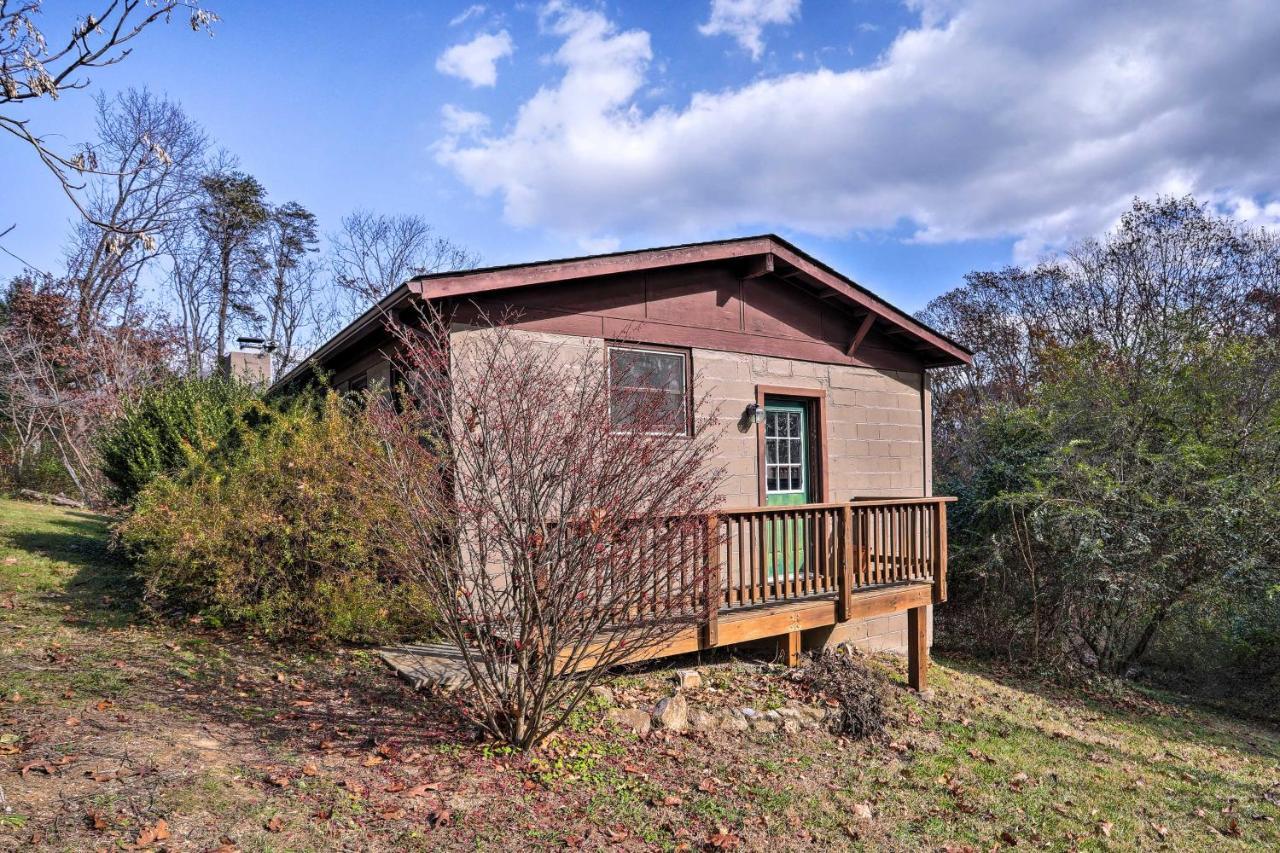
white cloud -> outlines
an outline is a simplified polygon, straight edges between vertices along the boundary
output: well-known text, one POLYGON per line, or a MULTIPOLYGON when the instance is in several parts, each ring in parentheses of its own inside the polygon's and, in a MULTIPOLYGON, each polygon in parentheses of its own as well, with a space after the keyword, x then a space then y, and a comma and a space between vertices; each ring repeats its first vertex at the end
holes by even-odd
POLYGON ((441 110, 442 123, 447 134, 457 136, 476 133, 486 128, 489 124, 489 118, 484 114, 465 110, 452 104, 445 104, 441 110))
POLYGON ((471 41, 450 47, 437 59, 436 68, 439 72, 465 80, 475 87, 495 85, 497 77, 497 62, 513 53, 514 47, 511 37, 505 29, 495 34, 481 34, 471 41))
MULTIPOLYGON (((905 228, 914 240, 939 243, 979 238, 1014 238, 1023 259, 1070 237, 1106 228, 1136 195, 1186 191, 1248 211, 1242 200, 1277 197, 1280 176, 1280 13, 1263 0, 1226 0, 1210 12, 1194 0, 1170 0, 1155 15, 1149 7, 1098 0, 1086 8, 1077 0, 1012 5, 994 0, 917 0, 918 26, 902 31, 875 64, 847 70, 824 69, 760 79, 739 88, 695 94, 687 104, 641 108, 652 56, 647 32, 619 30, 601 13, 555 2, 544 10, 544 28, 563 41, 552 59, 559 75, 526 101, 501 133, 441 142, 436 156, 477 194, 500 196, 507 221, 589 240, 623 234, 663 240, 778 227, 827 236, 905 228)), ((1255 204, 1260 219, 1274 215, 1255 204)))
POLYGON ((469 6, 449 21, 448 24, 451 27, 457 26, 472 18, 483 14, 486 10, 486 6, 482 4, 474 4, 469 6))
POLYGON ((760 58, 764 48, 762 33, 765 26, 771 24, 786 24, 792 22, 799 14, 801 0, 712 0, 709 20, 697 28, 704 36, 730 35, 756 60, 760 58))

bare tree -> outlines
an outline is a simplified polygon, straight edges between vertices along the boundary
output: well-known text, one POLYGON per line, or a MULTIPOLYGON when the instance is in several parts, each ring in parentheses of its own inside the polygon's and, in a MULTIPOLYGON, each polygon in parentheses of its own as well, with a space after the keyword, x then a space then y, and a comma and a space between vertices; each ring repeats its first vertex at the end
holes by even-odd
POLYGON ((207 142, 204 132, 174 103, 144 90, 131 89, 113 98, 97 98, 98 157, 108 174, 93 176, 85 192, 85 203, 93 221, 85 220, 78 224, 67 256, 68 282, 74 289, 78 333, 87 335, 111 309, 126 313, 137 304, 136 286, 140 275, 162 253, 191 218, 200 189, 199 178, 204 167, 207 142))
POLYGON ((107 230, 112 224, 99 220, 79 196, 85 175, 111 173, 99 163, 96 149, 89 145, 74 153, 53 151, 45 138, 32 131, 28 121, 12 109, 26 102, 46 98, 56 100, 67 91, 84 88, 90 81, 81 75, 88 70, 120 63, 133 50, 129 43, 156 21, 169 22, 177 10, 186 10, 190 27, 196 31, 208 31, 219 18, 194 3, 171 0, 104 0, 100 11, 75 19, 66 42, 51 48, 39 22, 43 0, 0 0, 0 110, 0 128, 31 146, 87 220, 107 230))
POLYGON ((393 326, 396 369, 404 384, 399 405, 376 400, 375 419, 386 448, 386 475, 412 518, 408 529, 397 531, 393 560, 404 575, 420 580, 431 593, 443 634, 458 647, 476 687, 468 694, 476 721, 497 737, 526 750, 560 726, 607 666, 642 657, 718 604, 719 578, 710 578, 707 556, 714 546, 708 522, 721 474, 713 463, 712 421, 694 417, 662 396, 611 394, 602 347, 579 355, 482 319, 477 330, 447 335, 445 318, 429 312, 421 326, 393 326))
POLYGON ((478 256, 436 232, 432 225, 416 215, 383 215, 364 210, 359 210, 341 219, 341 231, 330 236, 332 269, 335 283, 346 292, 350 303, 350 314, 357 314, 415 275, 445 271, 474 268, 478 263, 478 256))
POLYGON ((191 228, 179 238, 171 241, 167 253, 167 265, 166 286, 169 292, 171 307, 176 310, 178 332, 186 374, 192 376, 200 375, 205 368, 208 355, 213 346, 214 322, 217 316, 218 302, 218 290, 214 254, 203 233, 191 228))

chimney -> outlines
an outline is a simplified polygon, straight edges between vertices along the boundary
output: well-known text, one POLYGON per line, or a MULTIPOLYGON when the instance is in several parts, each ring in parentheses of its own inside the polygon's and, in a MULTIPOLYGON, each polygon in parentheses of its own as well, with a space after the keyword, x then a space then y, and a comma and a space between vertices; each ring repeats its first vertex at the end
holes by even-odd
POLYGON ((236 340, 241 350, 228 352, 223 358, 220 368, 223 375, 243 382, 260 389, 264 389, 270 385, 272 371, 271 354, 275 347, 274 343, 266 342, 259 338, 240 338, 236 340))

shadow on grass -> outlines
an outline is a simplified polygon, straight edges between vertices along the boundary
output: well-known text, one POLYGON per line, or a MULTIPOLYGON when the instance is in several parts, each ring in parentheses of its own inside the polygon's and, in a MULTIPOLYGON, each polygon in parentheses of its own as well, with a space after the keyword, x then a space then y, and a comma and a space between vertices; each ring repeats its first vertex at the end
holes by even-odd
POLYGON ((1034 695, 1054 706, 1079 708, 1106 718, 1113 724, 1172 744, 1187 743, 1208 744, 1271 760, 1280 760, 1280 730, 1274 723, 1237 717, 1222 709, 1208 705, 1193 697, 1117 680, 1112 691, 1105 691, 1086 684, 1067 685, 1019 668, 961 655, 941 655, 938 659, 950 668, 973 676, 987 679, 1008 688, 1034 695), (1246 731, 1253 733, 1246 737, 1241 734, 1246 731))

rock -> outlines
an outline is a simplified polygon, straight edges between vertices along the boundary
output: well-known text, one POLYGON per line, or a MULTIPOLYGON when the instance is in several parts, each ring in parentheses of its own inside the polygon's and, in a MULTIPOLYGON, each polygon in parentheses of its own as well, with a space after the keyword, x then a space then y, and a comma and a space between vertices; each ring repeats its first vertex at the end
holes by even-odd
POLYGON ((770 709, 763 714, 764 718, 769 721, 775 723, 780 722, 783 718, 778 710, 770 709))
POLYGON ((611 708, 606 715, 606 720, 610 721, 624 731, 628 731, 638 736, 642 737, 650 731, 651 726, 650 715, 641 709, 631 708, 611 708))
POLYGON ((827 718, 828 714, 825 708, 810 706, 806 706, 800 709, 802 715, 807 719, 818 724, 827 718))
POLYGON ((760 715, 756 709, 748 707, 738 709, 738 713, 749 722, 760 715))
POLYGON ((702 687, 703 683, 702 677, 698 671, 691 669, 678 669, 674 672, 677 685, 680 689, 694 689, 702 687))
POLYGON ((926 688, 918 693, 918 698, 924 702, 931 702, 935 699, 936 695, 932 689, 926 688))
POLYGON ((739 714, 733 712, 729 712, 724 714, 720 717, 719 728, 724 731, 731 732, 744 732, 748 730, 750 725, 744 717, 739 714))
POLYGON ((691 729, 700 732, 710 732, 715 730, 720 727, 720 719, 714 714, 699 708, 694 708, 689 710, 688 717, 688 722, 691 729))
POLYGON ((790 707, 783 707, 774 712, 779 717, 785 720, 787 719, 797 721, 801 719, 801 713, 798 708, 790 707))
POLYGON ((653 713, 653 722, 655 726, 677 732, 686 730, 688 726, 688 705, 683 695, 678 693, 659 702, 653 713))
POLYGON ((783 720, 781 727, 782 731, 787 734, 798 734, 801 730, 801 726, 798 720, 789 718, 783 720))
POLYGON ((589 696, 604 707, 610 707, 615 704, 613 692, 609 687, 601 685, 595 685, 590 688, 589 692, 589 696))
POLYGON ((759 734, 772 734, 776 732, 777 728, 777 724, 767 719, 759 718, 752 722, 751 727, 752 731, 759 734))

